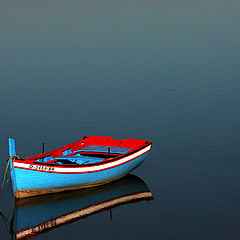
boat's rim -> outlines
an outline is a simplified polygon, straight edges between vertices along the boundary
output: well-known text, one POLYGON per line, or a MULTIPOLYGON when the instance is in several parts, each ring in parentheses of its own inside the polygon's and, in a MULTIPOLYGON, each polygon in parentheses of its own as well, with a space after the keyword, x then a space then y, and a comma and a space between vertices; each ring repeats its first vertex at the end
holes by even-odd
MULTIPOLYGON (((37 165, 53 167, 67 168, 71 167, 72 168, 77 168, 86 167, 103 165, 109 163, 116 161, 123 158, 127 157, 136 153, 142 150, 147 147, 152 145, 152 141, 146 141, 146 144, 142 145, 141 146, 130 151, 126 153, 119 156, 114 157, 108 160, 105 160, 101 162, 90 163, 86 164, 64 164, 48 163, 33 161, 34 162, 26 161, 24 160, 26 159, 13 159, 14 162, 37 165)), ((151 149, 147 150, 150 151, 150 150, 151 149)))

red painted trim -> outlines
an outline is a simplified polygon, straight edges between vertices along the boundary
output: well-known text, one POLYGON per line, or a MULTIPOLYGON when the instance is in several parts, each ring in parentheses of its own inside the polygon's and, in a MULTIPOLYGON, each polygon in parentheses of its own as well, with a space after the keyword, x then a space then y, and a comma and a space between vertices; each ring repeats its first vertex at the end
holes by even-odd
POLYGON ((133 150, 135 150, 145 145, 151 144, 153 142, 143 140, 133 139, 117 140, 111 137, 97 136, 90 136, 76 142, 68 144, 61 148, 48 152, 44 154, 38 154, 34 156, 26 158, 25 161, 29 161, 29 164, 33 162, 37 159, 39 159, 50 156, 53 156, 53 158, 58 156, 62 156, 62 152, 70 148, 73 152, 89 145, 93 145, 112 146, 125 147, 129 148, 133 148, 133 150))
MULTIPOLYGON (((149 152, 150 150, 147 151, 138 156, 131 159, 127 161, 110 167, 103 169, 92 171, 76 172, 64 172, 52 171, 48 171, 33 169, 26 168, 14 166, 14 168, 24 169, 27 170, 32 171, 45 172, 50 173, 67 174, 77 174, 88 173, 92 173, 96 172, 103 171, 116 167, 117 167, 124 164, 129 162, 135 159, 140 157, 145 154, 149 152)), ((65 165, 65 167, 63 166, 54 165, 50 165, 48 166, 55 167, 53 166, 60 168, 58 167, 63 168, 67 168, 65 165)), ((79 168, 86 167, 88 166, 76 166, 77 167, 79 168)), ((41 166, 43 165, 34 164, 34 165, 41 166)), ((105 161, 104 164, 101 165, 103 165, 107 164, 105 161)), ((122 158, 126 157, 125 155, 124 157, 120 157, 122 158)), ((72 168, 73 167, 68 167, 68 168, 72 168)), ((118 160, 121 158, 116 159, 118 160)), ((75 167, 74 165, 73 168, 74 167, 75 167)))
MULTIPOLYGON (((148 146, 151 146, 152 144, 153 143, 149 141, 149 143, 139 147, 139 148, 132 149, 132 150, 126 153, 116 157, 110 160, 106 159, 105 158, 104 163, 107 163, 115 161, 120 159, 126 156, 128 156, 137 152, 143 149, 148 146)), ((54 167, 55 165, 48 162, 38 162, 34 161, 22 160, 15 159, 14 161, 29 164, 41 165, 54 167)), ((59 165, 57 166, 63 168, 74 167, 83 167, 83 166, 67 164, 63 164, 65 165, 59 165)), ((100 165, 102 164, 102 162, 99 162, 95 163, 85 164, 84 167, 87 165, 87 166, 91 166, 100 165)))
POLYGON ((94 155, 92 156, 97 155, 103 155, 103 156, 107 155, 111 157, 116 157, 120 155, 121 155, 123 154, 113 153, 108 154, 107 152, 92 152, 81 151, 77 152, 74 152, 66 155, 66 157, 71 156, 73 156, 77 154, 80 154, 84 156, 85 155, 94 155))

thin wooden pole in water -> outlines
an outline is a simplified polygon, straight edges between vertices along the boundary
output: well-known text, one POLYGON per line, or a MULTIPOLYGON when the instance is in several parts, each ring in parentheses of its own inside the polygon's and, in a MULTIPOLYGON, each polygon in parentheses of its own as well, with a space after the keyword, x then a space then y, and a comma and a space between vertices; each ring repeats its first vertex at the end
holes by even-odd
MULTIPOLYGON (((45 152, 45 143, 43 141, 42 146, 42 154, 46 153, 45 152)), ((43 158, 42 161, 43 163, 43 158)))
POLYGON ((46 152, 45 151, 45 143, 43 141, 42 146, 42 153, 46 152))

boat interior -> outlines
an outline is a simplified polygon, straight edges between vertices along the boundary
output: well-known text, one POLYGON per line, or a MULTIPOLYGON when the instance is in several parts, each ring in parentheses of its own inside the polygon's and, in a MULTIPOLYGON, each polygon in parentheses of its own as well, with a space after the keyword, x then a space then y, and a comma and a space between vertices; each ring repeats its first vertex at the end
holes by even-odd
POLYGON ((131 152, 151 142, 148 141, 133 139, 117 140, 111 137, 89 136, 91 137, 85 137, 77 142, 68 144, 63 147, 53 151, 41 154, 38 154, 32 157, 27 158, 23 159, 31 163, 36 162, 48 164, 61 165, 84 165, 103 162, 104 161, 108 161, 112 159, 131 152))

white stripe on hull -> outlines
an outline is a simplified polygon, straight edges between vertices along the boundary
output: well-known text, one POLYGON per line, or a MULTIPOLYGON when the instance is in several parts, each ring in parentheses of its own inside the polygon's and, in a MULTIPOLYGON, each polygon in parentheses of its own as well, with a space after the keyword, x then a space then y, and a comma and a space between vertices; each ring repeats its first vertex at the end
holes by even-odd
POLYGON ((107 163, 100 164, 96 166, 74 167, 60 167, 53 165, 52 164, 52 168, 54 168, 54 170, 45 171, 36 169, 33 169, 33 167, 38 166, 45 166, 43 165, 24 163, 14 162, 14 167, 18 168, 22 168, 24 169, 38 171, 42 172, 59 173, 78 173, 95 172, 104 170, 118 166, 128 162, 150 151, 151 145, 135 153, 128 156, 122 158, 118 160, 107 163))

